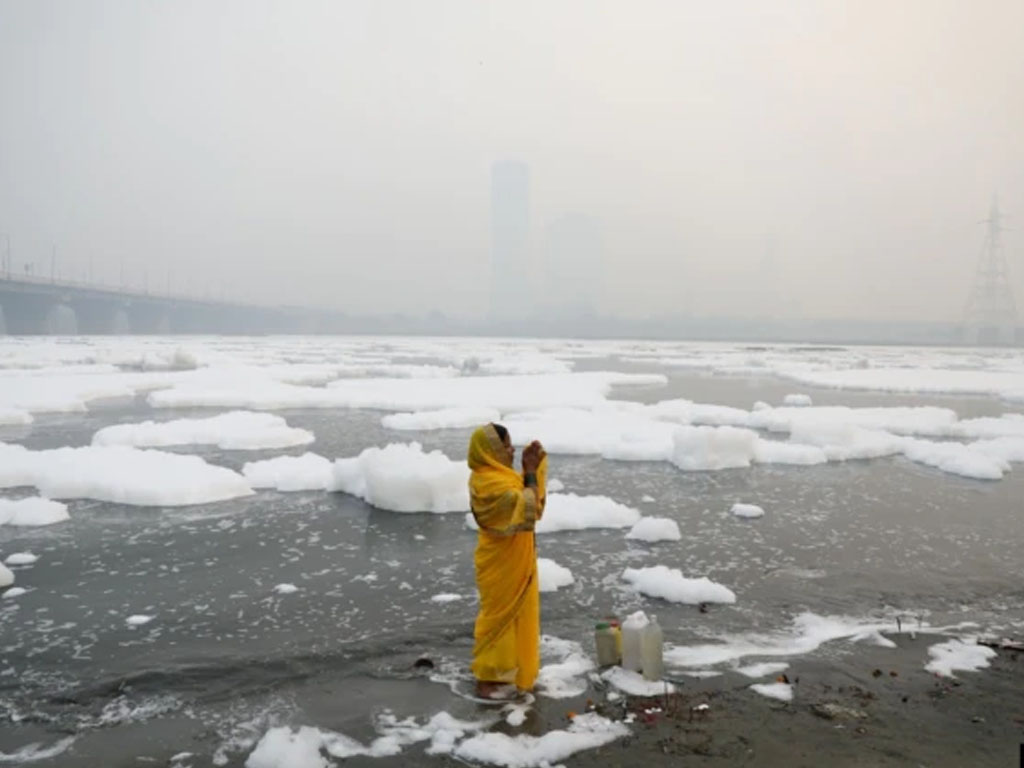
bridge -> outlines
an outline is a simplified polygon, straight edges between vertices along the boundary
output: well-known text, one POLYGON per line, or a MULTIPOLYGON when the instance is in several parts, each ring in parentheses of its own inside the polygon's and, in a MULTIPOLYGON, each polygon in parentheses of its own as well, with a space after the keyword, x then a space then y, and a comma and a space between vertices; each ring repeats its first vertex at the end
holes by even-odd
POLYGON ((220 334, 306 333, 345 332, 345 314, 336 311, 280 306, 265 306, 225 300, 121 288, 65 280, 47 279, 28 274, 15 276, 9 273, 0 273, 0 334, 22 335, 53 334, 171 334, 209 333, 220 334))

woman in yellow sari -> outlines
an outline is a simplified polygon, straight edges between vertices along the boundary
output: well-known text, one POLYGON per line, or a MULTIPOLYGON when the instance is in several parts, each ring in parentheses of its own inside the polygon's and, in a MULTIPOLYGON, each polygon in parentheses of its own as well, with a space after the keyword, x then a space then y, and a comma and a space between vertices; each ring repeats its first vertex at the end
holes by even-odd
POLYGON ((472 471, 469 483, 471 508, 479 529, 475 560, 476 577, 480 600, 480 609, 475 626, 472 670, 477 682, 477 694, 484 698, 499 698, 518 690, 531 690, 539 670, 540 610, 534 527, 543 514, 547 465, 546 453, 536 440, 524 449, 522 459, 523 473, 513 469, 514 453, 507 430, 499 424, 489 424, 477 429, 471 438, 468 453, 468 465, 472 471))

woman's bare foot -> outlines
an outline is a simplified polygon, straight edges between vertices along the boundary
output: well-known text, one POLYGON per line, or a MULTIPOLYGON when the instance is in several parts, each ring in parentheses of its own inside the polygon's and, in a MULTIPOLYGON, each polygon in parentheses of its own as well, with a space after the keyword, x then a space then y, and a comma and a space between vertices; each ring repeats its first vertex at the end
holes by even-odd
POLYGON ((514 698, 517 692, 515 686, 501 682, 481 681, 477 681, 476 686, 476 694, 478 698, 490 699, 497 700, 514 698))

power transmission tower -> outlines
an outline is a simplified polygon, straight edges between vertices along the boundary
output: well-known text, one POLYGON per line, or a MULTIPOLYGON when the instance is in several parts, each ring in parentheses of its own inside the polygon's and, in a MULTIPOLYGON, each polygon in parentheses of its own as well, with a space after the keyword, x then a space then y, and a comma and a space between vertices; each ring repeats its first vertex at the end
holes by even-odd
POLYGON ((994 199, 987 219, 982 222, 986 225, 986 232, 975 275, 974 284, 967 303, 965 314, 965 328, 968 342, 976 344, 1014 344, 1017 319, 1016 306, 1011 288, 1006 260, 1002 246, 1002 217, 996 200, 994 199))

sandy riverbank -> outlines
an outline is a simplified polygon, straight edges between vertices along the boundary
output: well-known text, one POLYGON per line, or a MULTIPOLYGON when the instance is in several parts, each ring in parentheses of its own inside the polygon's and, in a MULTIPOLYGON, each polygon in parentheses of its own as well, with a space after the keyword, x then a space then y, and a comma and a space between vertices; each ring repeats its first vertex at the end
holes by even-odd
POLYGON ((1024 654, 1001 650, 987 669, 973 673, 958 673, 957 678, 940 678, 922 669, 927 646, 938 641, 934 636, 897 635, 897 649, 866 647, 839 663, 808 658, 795 659, 786 673, 795 690, 792 703, 776 702, 751 692, 748 681, 737 675, 684 683, 680 694, 663 702, 630 698, 624 706, 639 715, 630 737, 595 751, 576 756, 568 765, 596 762, 608 766, 730 765, 843 767, 848 766, 1017 766, 1020 742, 1024 742, 1024 654), (704 716, 690 710, 703 702, 709 705, 704 716), (644 711, 654 708, 668 710, 645 717, 644 711))

